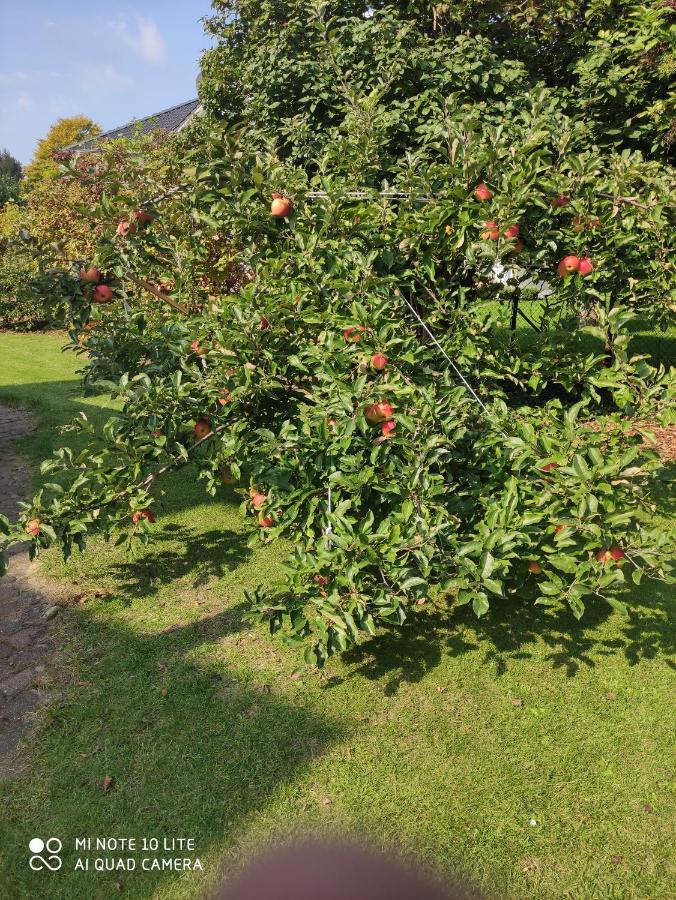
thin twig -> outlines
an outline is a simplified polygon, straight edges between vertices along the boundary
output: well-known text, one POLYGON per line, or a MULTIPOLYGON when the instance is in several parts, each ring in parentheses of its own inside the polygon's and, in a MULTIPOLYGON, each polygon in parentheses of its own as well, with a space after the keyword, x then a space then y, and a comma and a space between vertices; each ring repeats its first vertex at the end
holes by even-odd
POLYGON ((146 280, 133 275, 130 272, 125 273, 125 277, 133 283, 149 292, 159 299, 165 302, 177 310, 187 315, 189 310, 171 299, 170 297, 155 287, 146 280))
POLYGON ((633 197, 616 197, 611 194, 601 193, 598 195, 604 198, 613 200, 614 203, 622 203, 631 205, 645 211, 650 211, 651 207, 645 205, 640 203, 633 197))

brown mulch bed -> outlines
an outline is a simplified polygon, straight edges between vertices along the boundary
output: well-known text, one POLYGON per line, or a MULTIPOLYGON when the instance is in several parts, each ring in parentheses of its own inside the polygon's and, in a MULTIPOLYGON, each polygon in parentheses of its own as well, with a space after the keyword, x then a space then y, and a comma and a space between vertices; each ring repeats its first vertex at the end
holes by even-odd
POLYGON ((645 445, 653 449, 657 450, 664 461, 676 461, 676 425, 671 425, 664 427, 660 427, 649 423, 641 424, 641 428, 646 428, 654 434, 655 438, 655 442, 648 439, 645 440, 645 445))
MULTIPOLYGON (((670 425, 662 427, 650 422, 637 421, 630 431, 631 435, 643 431, 648 431, 654 436, 654 440, 645 435, 644 446, 658 452, 662 460, 670 462, 676 461, 676 425, 670 425)), ((587 427, 595 431, 600 429, 599 423, 594 421, 582 423, 582 427, 587 427)))

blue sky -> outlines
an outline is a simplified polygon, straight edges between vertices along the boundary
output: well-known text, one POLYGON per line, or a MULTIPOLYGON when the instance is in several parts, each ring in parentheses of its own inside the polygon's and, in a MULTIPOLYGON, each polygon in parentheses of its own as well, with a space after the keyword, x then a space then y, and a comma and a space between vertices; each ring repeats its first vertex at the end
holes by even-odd
POLYGON ((210 12, 210 0, 139 0, 128 5, 101 0, 11 0, 1 3, 0 46, 0 149, 6 148, 24 164, 31 160, 37 142, 59 117, 86 114, 106 130, 196 97, 199 52, 209 44, 199 19, 210 12))

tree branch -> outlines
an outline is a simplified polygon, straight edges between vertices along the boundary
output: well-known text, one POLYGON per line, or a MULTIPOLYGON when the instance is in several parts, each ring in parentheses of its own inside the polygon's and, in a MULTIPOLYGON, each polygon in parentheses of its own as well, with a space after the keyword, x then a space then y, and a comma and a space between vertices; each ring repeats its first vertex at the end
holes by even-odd
POLYGON ((147 291, 159 299, 181 312, 187 315, 189 313, 188 309, 177 303, 168 296, 146 280, 135 276, 126 271, 125 277, 133 283, 147 291))

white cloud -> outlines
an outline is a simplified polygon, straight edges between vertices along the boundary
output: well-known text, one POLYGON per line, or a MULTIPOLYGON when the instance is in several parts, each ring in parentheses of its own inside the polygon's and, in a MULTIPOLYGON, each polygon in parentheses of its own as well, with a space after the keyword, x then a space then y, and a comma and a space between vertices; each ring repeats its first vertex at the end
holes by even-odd
POLYGON ((142 16, 138 16, 139 38, 139 51, 142 57, 147 61, 153 64, 160 64, 166 59, 166 46, 157 26, 155 22, 151 19, 144 19, 142 16))
POLYGON ((32 96, 28 92, 24 91, 19 91, 16 102, 16 106, 20 109, 25 110, 31 109, 34 105, 34 101, 32 96))
POLYGON ((106 27, 110 30, 115 32, 121 43, 130 49, 148 63, 158 65, 165 61, 167 54, 166 45, 155 21, 137 14, 136 19, 136 28, 131 27, 125 17, 106 21, 106 27))

